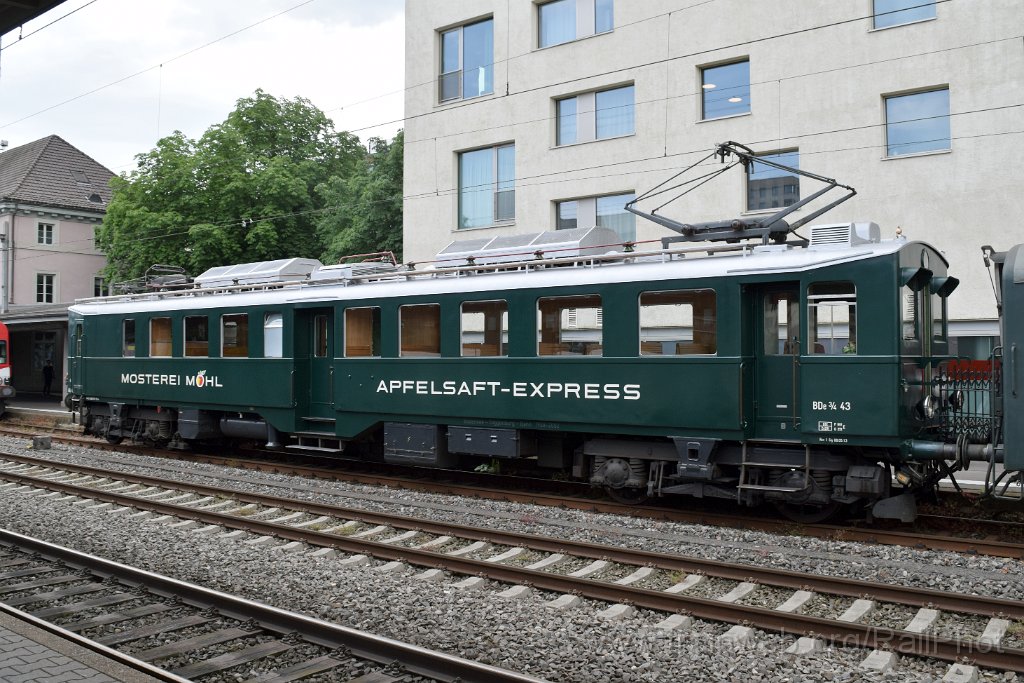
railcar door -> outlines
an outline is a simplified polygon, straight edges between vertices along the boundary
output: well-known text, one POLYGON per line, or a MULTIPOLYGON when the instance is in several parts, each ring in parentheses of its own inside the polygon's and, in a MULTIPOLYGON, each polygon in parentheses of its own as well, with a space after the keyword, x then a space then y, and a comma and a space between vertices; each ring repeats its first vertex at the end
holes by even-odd
POLYGON ((798 408, 799 364, 801 344, 800 285, 796 282, 767 285, 753 288, 755 318, 754 349, 755 365, 754 382, 755 414, 754 439, 794 440, 799 438, 800 424, 798 408))
POLYGON ((79 396, 82 392, 82 379, 81 375, 82 361, 84 350, 84 336, 83 323, 77 320, 72 327, 71 337, 71 346, 68 361, 68 366, 67 373, 69 380, 69 386, 63 388, 64 390, 79 396))
POLYGON ((305 365, 308 369, 306 392, 301 386, 296 388, 296 395, 305 398, 305 405, 300 405, 300 416, 305 422, 304 426, 307 430, 334 432, 333 398, 333 388, 334 330, 334 319, 333 308, 318 308, 299 311, 297 315, 297 327, 302 330, 296 346, 297 355, 301 354, 304 358, 296 358, 297 362, 305 365))

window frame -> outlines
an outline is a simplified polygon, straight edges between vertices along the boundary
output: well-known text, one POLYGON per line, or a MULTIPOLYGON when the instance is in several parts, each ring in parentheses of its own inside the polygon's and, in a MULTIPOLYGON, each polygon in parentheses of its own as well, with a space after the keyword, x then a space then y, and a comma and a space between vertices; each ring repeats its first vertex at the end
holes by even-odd
POLYGON ((466 358, 479 357, 508 357, 508 351, 510 331, 510 317, 508 299, 487 299, 481 300, 461 301, 459 308, 459 333, 460 357, 466 358), (484 329, 482 333, 485 341, 478 343, 478 351, 486 351, 487 341, 486 343, 488 317, 486 311, 466 311, 466 305, 472 306, 482 304, 503 304, 502 313, 499 317, 499 324, 497 348, 498 353, 493 354, 485 353, 468 354, 465 333, 466 314, 480 314, 484 316, 484 329))
POLYGON ((437 92, 438 104, 444 104, 478 98, 494 94, 494 16, 487 16, 452 27, 438 30, 438 87, 437 92), (472 27, 488 22, 491 24, 491 51, 490 62, 482 66, 490 70, 490 90, 466 97, 465 92, 465 28, 472 27), (445 35, 458 34, 458 49, 457 68, 453 71, 445 71, 445 35), (456 80, 457 86, 455 95, 445 98, 445 78, 457 76, 456 80))
MULTIPOLYGON (((754 172, 759 158, 770 158, 770 161, 793 167, 799 170, 799 147, 768 152, 757 153, 753 161, 746 169, 744 176, 745 198, 744 213, 750 213, 766 211, 770 212, 780 210, 792 204, 785 204, 785 187, 791 183, 792 179, 796 179, 796 197, 792 203, 800 202, 800 182, 801 176, 797 174, 789 174, 778 176, 784 182, 773 185, 755 188, 759 190, 774 189, 781 189, 780 206, 759 207, 755 208, 751 206, 751 176, 754 172), (785 158, 795 154, 796 164, 785 164, 785 158)), ((766 165, 768 169, 777 170, 770 166, 766 165)))
POLYGON ((897 159, 925 155, 950 153, 952 149, 952 130, 951 97, 950 88, 948 84, 898 92, 882 94, 883 136, 884 159, 897 159), (902 121, 890 122, 889 103, 897 100, 925 95, 939 92, 946 92, 946 113, 942 115, 913 119, 902 121), (890 127, 905 124, 911 124, 934 119, 939 120, 946 119, 946 137, 929 140, 895 143, 890 142, 891 133, 890 127), (893 146, 902 146, 926 144, 930 142, 946 142, 947 146, 893 153, 893 146))
MULTIPOLYGON (((441 307, 439 303, 428 302, 428 303, 407 304, 399 306, 398 315, 399 321, 399 358, 437 358, 442 356, 442 344, 441 340, 442 332, 441 307), (404 314, 406 310, 415 309, 431 308, 435 310, 435 318, 437 325, 436 351, 406 351, 406 330, 404 314)), ((421 320, 415 321, 410 320, 410 322, 422 322, 421 320)), ((410 324, 410 331, 414 326, 410 324)))
POLYGON ((268 311, 264 313, 263 328, 263 358, 284 358, 284 316, 282 311, 268 311), (276 349, 276 354, 271 353, 271 349, 276 349))
POLYGON ((58 275, 55 273, 36 273, 36 303, 43 304, 52 304, 58 302, 58 275))
POLYGON ((129 358, 134 358, 137 354, 137 331, 136 320, 133 318, 127 318, 122 320, 122 357, 129 358), (130 346, 128 336, 130 322, 131 337, 130 346))
POLYGON ((898 9, 879 12, 878 3, 879 0, 872 0, 871 14, 872 24, 871 31, 882 30, 924 22, 938 19, 938 8, 934 0, 910 0, 910 6, 898 9), (878 22, 879 16, 884 16, 888 15, 892 18, 894 18, 903 12, 907 12, 915 10, 921 10, 925 7, 930 7, 932 11, 932 15, 904 20, 897 20, 890 23, 886 23, 880 26, 878 22))
POLYGON ((555 212, 555 230, 573 230, 577 228, 605 227, 615 231, 623 243, 636 241, 636 217, 631 213, 625 211, 633 220, 631 235, 624 235, 616 228, 601 224, 601 214, 598 206, 602 200, 622 198, 624 204, 636 199, 636 190, 630 190, 623 192, 615 192, 608 194, 591 195, 587 197, 577 197, 570 199, 557 199, 553 201, 555 212), (560 215, 562 207, 572 203, 576 203, 576 216, 570 220, 576 221, 574 226, 560 226, 558 221, 565 220, 560 215))
MULTIPOLYGON (((691 356, 717 356, 717 336, 719 317, 717 291, 712 287, 700 287, 691 289, 645 290, 637 294, 637 352, 640 357, 668 357, 675 358, 691 356), (679 339, 654 341, 645 339, 643 322, 644 296, 679 295, 689 300, 676 302, 676 305, 689 305, 691 309, 691 338, 689 342, 679 339), (710 332, 710 345, 704 340, 697 342, 696 307, 693 302, 699 297, 710 295, 710 308, 713 312, 713 328, 710 332), (650 346, 645 353, 644 348, 645 343, 663 344, 660 352, 652 352, 650 346), (664 343, 674 343, 676 353, 664 353, 664 343)), ((646 307, 673 305, 669 303, 652 303, 646 307)), ((701 335, 707 335, 708 331, 702 330, 701 335)))
MULTIPOLYGON (((806 355, 831 357, 854 356, 859 354, 858 332, 859 298, 856 283, 851 280, 823 280, 810 283, 806 287, 807 343, 806 355), (847 303, 847 313, 852 306, 852 314, 846 322, 847 328, 846 344, 836 351, 834 344, 836 337, 831 336, 826 339, 832 343, 831 348, 826 348, 819 334, 820 323, 819 314, 823 302, 838 301, 847 303), (848 286, 853 291, 846 293, 813 293, 814 287, 829 287, 848 286), (816 350, 816 346, 822 346, 822 351, 816 350)), ((835 322, 829 323, 834 326, 835 322)))
POLYGON ((604 357, 604 331, 603 318, 604 302, 601 294, 591 293, 589 294, 561 295, 538 297, 535 304, 536 318, 536 334, 535 351, 538 358, 575 356, 604 357), (567 324, 563 327, 561 322, 563 312, 569 317, 578 316, 579 309, 598 311, 597 320, 601 324, 594 328, 601 331, 597 342, 583 341, 562 341, 563 331, 581 328, 567 324), (568 305, 559 305, 556 310, 557 326, 553 329, 557 333, 558 341, 544 341, 545 332, 550 330, 545 325, 545 312, 543 308, 543 302, 564 302, 568 305), (588 299, 596 299, 597 305, 585 305, 588 299), (581 345, 581 350, 577 352, 570 347, 575 344, 581 345))
POLYGON ((173 357, 173 332, 174 324, 171 316, 157 316, 149 318, 149 358, 169 358, 173 357), (161 323, 161 328, 163 325, 166 320, 166 334, 162 329, 160 335, 157 334, 157 323, 161 323), (166 346, 166 353, 158 353, 158 345, 160 352, 164 350, 162 347, 166 346))
MULTIPOLYGON (((489 146, 465 150, 457 152, 457 213, 456 230, 466 230, 512 224, 516 219, 515 203, 516 167, 515 142, 507 142, 489 146), (463 183, 464 155, 471 154, 488 150, 491 156, 490 205, 490 222, 477 225, 462 226, 465 189, 463 183), (500 174, 502 169, 501 156, 503 150, 511 150, 512 158, 511 162, 512 172, 512 179, 503 179, 500 174), (511 216, 499 216, 502 195, 511 197, 511 216), (502 189, 503 184, 507 189, 502 189)), ((470 190, 470 192, 484 192, 481 190, 470 190)))
POLYGON ((53 246, 57 244, 57 222, 37 221, 36 246, 53 246))
POLYGON ((220 316, 220 357, 225 359, 232 358, 249 358, 250 350, 249 337, 249 313, 225 313, 220 316), (228 339, 226 332, 228 322, 230 318, 244 319, 244 330, 236 329, 234 336, 235 343, 231 345, 230 350, 227 343, 228 339), (239 339, 244 340, 244 346, 238 343, 239 339))
POLYGON ((700 95, 699 102, 699 121, 711 121, 752 114, 752 86, 750 72, 750 56, 745 56, 726 61, 698 66, 698 83, 700 95), (724 113, 713 116, 708 116, 708 96, 711 91, 719 89, 717 84, 707 82, 707 76, 709 71, 740 65, 747 64, 746 82, 745 91, 741 91, 740 95, 746 94, 746 110, 724 113))
POLYGON ((209 319, 207 315, 186 315, 183 319, 182 331, 183 335, 183 352, 185 357, 196 357, 200 358, 209 357, 209 350, 210 334, 209 319), (205 326, 205 340, 190 340, 190 321, 197 321, 202 320, 205 326), (206 346, 190 349, 190 344, 203 344, 206 346), (202 353, 193 352, 202 350, 202 353))
POLYGON ((588 91, 554 99, 555 113, 555 147, 564 147, 632 136, 636 135, 636 87, 634 82, 630 82, 588 91), (631 90, 631 102, 629 106, 630 130, 601 136, 598 131, 601 112, 613 108, 599 109, 598 102, 601 95, 626 90, 631 90), (573 141, 562 141, 562 122, 572 118, 574 135, 573 141), (572 114, 562 114, 561 110, 564 104, 570 101, 574 102, 572 114))
POLYGON ((536 49, 548 49, 588 38, 613 32, 615 28, 615 0, 547 0, 542 2, 535 2, 536 49), (544 25, 543 21, 544 7, 549 7, 561 3, 572 5, 573 26, 572 37, 556 42, 544 44, 544 25), (600 16, 599 7, 602 3, 609 10, 610 20, 608 27, 599 30, 598 22, 600 16), (587 31, 581 34, 579 30, 582 25, 587 31))
POLYGON ((93 293, 94 297, 101 297, 108 296, 110 292, 110 288, 106 283, 105 278, 97 275, 93 279, 93 293))
POLYGON ((382 312, 380 306, 354 306, 345 308, 343 315, 343 331, 344 339, 343 358, 382 358, 381 346, 382 342, 381 336, 382 332, 382 312), (371 311, 369 353, 365 355, 353 355, 350 351, 350 343, 351 337, 349 315, 349 311, 371 311))

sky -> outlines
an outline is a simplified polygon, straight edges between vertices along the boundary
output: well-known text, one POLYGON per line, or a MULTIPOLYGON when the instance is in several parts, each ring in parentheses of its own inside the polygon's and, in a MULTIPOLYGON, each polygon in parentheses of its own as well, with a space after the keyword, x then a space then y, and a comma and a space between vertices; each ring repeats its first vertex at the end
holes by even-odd
POLYGON ((18 29, 0 37, 0 137, 12 148, 55 133, 118 174, 135 169, 134 155, 151 150, 159 139, 177 130, 197 139, 209 126, 222 122, 240 98, 249 97, 259 88, 278 98, 305 97, 331 117, 337 130, 349 130, 365 140, 373 136, 392 138, 401 126, 404 97, 404 0, 68 0, 42 16, 18 29))

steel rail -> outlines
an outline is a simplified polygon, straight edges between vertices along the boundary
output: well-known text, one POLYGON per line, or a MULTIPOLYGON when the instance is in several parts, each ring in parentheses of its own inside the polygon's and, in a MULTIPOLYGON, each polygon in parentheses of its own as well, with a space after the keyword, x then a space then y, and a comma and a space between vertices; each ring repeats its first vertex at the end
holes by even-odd
MULTIPOLYGON (((442 681, 476 681, 480 683, 544 683, 541 679, 413 645, 310 617, 90 555, 0 528, 0 542, 16 546, 65 563, 72 567, 80 567, 105 577, 110 576, 127 585, 145 589, 151 593, 165 597, 178 597, 187 602, 203 608, 215 608, 221 615, 244 622, 252 618, 268 630, 283 634, 296 632, 312 643, 331 648, 343 647, 356 657, 387 665, 398 661, 408 672, 442 681)), ((178 676, 164 680, 182 681, 178 676)))
MULTIPOLYGON (((786 533, 794 527, 792 522, 735 514, 630 505, 542 492, 520 492, 476 484, 461 484, 449 482, 424 482, 390 475, 334 471, 308 466, 194 453, 171 453, 149 449, 137 449, 142 455, 213 464, 321 479, 340 479, 373 485, 391 486, 454 495, 469 495, 491 499, 570 508, 584 511, 603 512, 668 521, 764 531, 774 533, 786 533)), ((1016 559, 1024 559, 1024 543, 1010 542, 993 538, 958 538, 917 532, 825 524, 802 524, 798 526, 800 535, 828 540, 834 539, 1016 559)), ((106 450, 122 450, 132 447, 116 446, 80 437, 52 435, 55 440, 106 450)), ((975 523, 997 526, 1007 526, 1002 522, 981 519, 975 523)), ((12 433, 22 436, 32 436, 27 433, 0 427, 0 433, 12 433)))
MULTIPOLYGON (((229 495, 240 502, 283 508, 320 516, 330 516, 401 529, 520 547, 542 552, 558 553, 673 571, 711 575, 721 578, 854 597, 870 594, 880 600, 921 607, 925 606, 981 615, 1004 614, 1011 618, 1024 619, 1024 602, 911 587, 890 586, 840 577, 834 577, 684 556, 672 555, 603 544, 597 544, 424 519, 347 507, 327 505, 289 498, 249 493, 86 466, 52 462, 29 457, 0 454, 2 459, 99 477, 211 496, 229 495)), ((254 525, 246 530, 322 545, 338 547, 338 541, 357 542, 350 552, 365 552, 392 560, 404 559, 381 554, 389 545, 361 539, 354 539, 265 522, 260 522, 173 504, 160 504, 151 510, 187 519, 242 528, 247 523, 254 525), (288 535, 288 530, 301 533, 293 538, 288 535)), ((89 496, 117 504, 139 508, 155 505, 157 501, 68 484, 68 492, 88 492, 89 496)), ((0 478, 18 478, 28 485, 43 486, 57 482, 0 470, 0 478)), ((460 572, 478 574, 480 567, 460 572)), ((424 551, 425 557, 436 558, 436 554, 424 551)), ((448 568, 431 563, 433 568, 448 568)), ((482 567, 495 566, 482 562, 482 567)))
MULTIPOLYGON (((901 653, 957 661, 967 656, 981 666, 1024 672, 1024 651, 974 639, 954 639, 828 619, 651 590, 594 581, 528 569, 353 538, 332 535, 271 523, 141 499, 2 471, 0 477, 23 484, 203 522, 355 553, 486 578, 617 603, 625 603, 666 612, 685 612, 704 619, 736 624, 748 624, 784 634, 812 635, 835 644, 895 650, 901 653)), ((790 585, 799 578, 801 586, 816 586, 816 580, 848 590, 858 584, 858 595, 870 591, 891 596, 887 599, 904 604, 919 604, 922 594, 927 594, 935 607, 987 614, 999 612, 1020 618, 1024 604, 974 596, 957 596, 936 591, 893 587, 779 571, 775 572, 750 566, 726 565, 732 572, 739 566, 747 578, 762 576, 767 584, 790 585), (954 608, 957 603, 966 609, 954 608)), ((640 551, 624 551, 634 556, 641 554, 652 555, 664 564, 687 570, 699 564, 709 569, 719 564, 687 558, 674 559, 640 551)), ((578 544, 550 539, 554 547, 570 547, 578 544)), ((606 546, 591 546, 591 550, 621 550, 606 546)))
MULTIPOLYGON (((12 619, 26 623, 35 628, 43 631, 127 668, 153 680, 168 683, 192 683, 188 680, 163 669, 137 659, 115 649, 108 647, 51 623, 0 602, 0 612, 12 619)), ((7 533, 0 529, 0 534, 7 533)))

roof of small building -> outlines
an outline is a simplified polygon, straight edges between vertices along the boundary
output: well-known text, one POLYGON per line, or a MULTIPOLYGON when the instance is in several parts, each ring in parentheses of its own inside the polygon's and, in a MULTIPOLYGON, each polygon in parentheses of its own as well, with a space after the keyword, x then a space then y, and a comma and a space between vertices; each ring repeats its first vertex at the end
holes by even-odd
POLYGON ((110 180, 114 175, 111 171, 57 135, 50 136, 13 148, 0 154, 0 201, 6 200, 103 213, 111 197, 110 180))

